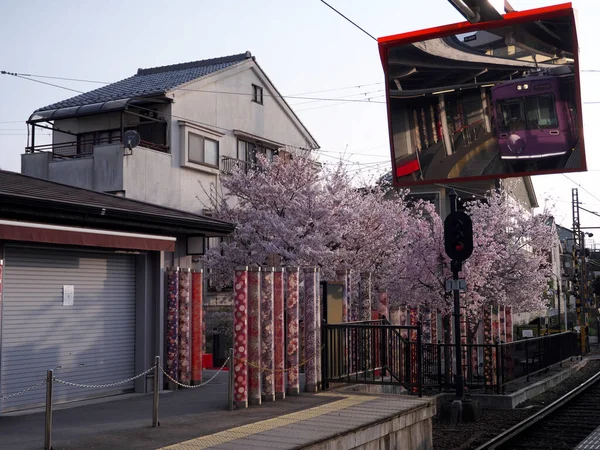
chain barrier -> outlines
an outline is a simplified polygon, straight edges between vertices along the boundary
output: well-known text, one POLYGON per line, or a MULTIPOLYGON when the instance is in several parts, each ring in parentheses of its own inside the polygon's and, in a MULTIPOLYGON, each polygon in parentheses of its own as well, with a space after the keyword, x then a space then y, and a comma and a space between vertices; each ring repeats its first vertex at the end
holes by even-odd
POLYGON ((53 377, 53 381, 66 385, 82 388, 106 388, 113 387, 125 384, 135 380, 151 372, 155 369, 154 365, 142 373, 121 381, 111 383, 94 385, 90 384, 83 384, 62 380, 56 377, 53 377))
POLYGON ((171 382, 181 387, 189 389, 194 389, 205 386, 215 379, 224 369, 231 357, 228 357, 224 363, 218 371, 208 380, 198 385, 194 385, 194 386, 183 384, 174 379, 168 375, 166 371, 161 366, 160 369, 167 379, 171 382))
POLYGON ((42 380, 42 381, 23 390, 18 392, 1 397, 0 396, 0 401, 6 400, 23 394, 39 387, 44 384, 47 380, 42 380))
MULTIPOLYGON (((307 358, 296 366, 293 366, 286 369, 273 369, 267 368, 248 362, 248 358, 242 358, 234 357, 234 359, 238 361, 246 364, 247 366, 252 367, 261 371, 273 373, 285 373, 295 369, 298 369, 303 366, 308 362, 307 358)), ((325 347, 326 346, 321 346, 321 352, 325 347)))

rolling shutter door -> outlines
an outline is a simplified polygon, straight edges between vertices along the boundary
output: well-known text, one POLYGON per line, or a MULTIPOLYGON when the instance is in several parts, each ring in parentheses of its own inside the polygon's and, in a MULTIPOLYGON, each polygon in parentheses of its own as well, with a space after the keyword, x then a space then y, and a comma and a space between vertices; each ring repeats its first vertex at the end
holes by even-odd
MULTIPOLYGON (((5 247, 5 253, 0 374, 0 397, 19 391, 45 379, 46 369, 60 367, 54 371, 57 378, 81 384, 104 384, 126 379, 134 375, 135 327, 135 264, 131 255, 19 247, 5 247), (63 306, 63 288, 66 284, 74 287, 73 306, 63 306)), ((133 390, 133 382, 115 387, 94 389, 54 384, 54 397, 56 403, 112 394, 133 390)), ((45 403, 45 389, 43 385, 22 395, 2 401, 0 407, 2 412, 40 406, 45 403)))

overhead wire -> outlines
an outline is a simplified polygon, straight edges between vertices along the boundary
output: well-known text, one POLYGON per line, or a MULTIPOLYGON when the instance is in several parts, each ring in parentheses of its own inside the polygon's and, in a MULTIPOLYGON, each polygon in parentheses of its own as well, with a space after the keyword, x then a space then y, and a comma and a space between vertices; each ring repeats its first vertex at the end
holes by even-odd
POLYGON ((576 182, 565 174, 564 173, 560 175, 562 175, 574 184, 581 188, 583 191, 587 193, 595 199, 599 201, 600 201, 600 198, 599 198, 594 195, 580 184, 576 182))
POLYGON ((372 35, 365 30, 336 9, 323 0, 321 0, 321 2, 330 8, 342 17, 349 22, 368 36, 377 42, 377 39, 372 35))

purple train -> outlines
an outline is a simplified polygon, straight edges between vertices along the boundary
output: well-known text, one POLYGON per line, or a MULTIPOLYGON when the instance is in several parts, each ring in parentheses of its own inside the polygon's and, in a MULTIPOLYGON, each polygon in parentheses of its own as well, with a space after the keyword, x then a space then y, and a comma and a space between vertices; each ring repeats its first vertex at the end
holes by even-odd
POLYGON ((575 103, 575 76, 537 75, 501 83, 494 86, 491 91, 494 121, 502 161, 541 161, 542 159, 558 157, 572 153, 578 140, 578 130, 575 103))

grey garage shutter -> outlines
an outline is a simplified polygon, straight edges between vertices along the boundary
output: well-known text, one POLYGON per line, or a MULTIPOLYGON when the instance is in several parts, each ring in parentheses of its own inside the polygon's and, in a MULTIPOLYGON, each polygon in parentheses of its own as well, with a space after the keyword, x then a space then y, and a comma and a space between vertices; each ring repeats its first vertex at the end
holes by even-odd
MULTIPOLYGON (((45 379, 46 369, 60 367, 54 372, 57 378, 84 384, 103 384, 123 380, 134 375, 135 317, 135 268, 133 255, 22 247, 5 247, 5 253, 0 372, 0 397, 19 391, 45 379), (63 306, 63 286, 73 286, 73 306, 63 306)), ((112 394, 133 390, 133 381, 117 387, 94 389, 74 387, 55 383, 54 397, 56 403, 112 394)), ((0 403, 2 412, 40 406, 45 403, 45 390, 43 386, 0 403)))

